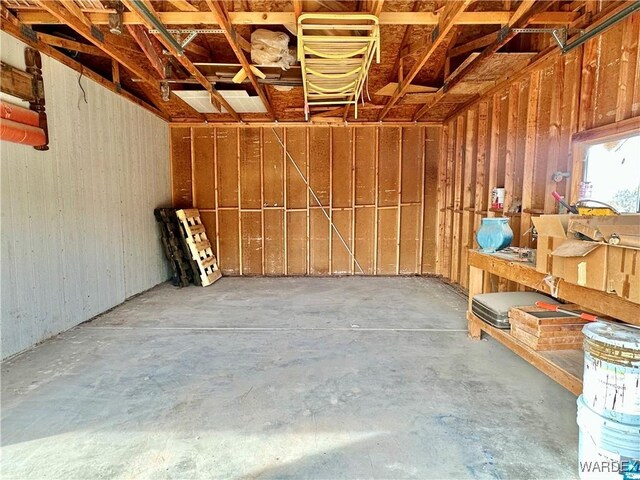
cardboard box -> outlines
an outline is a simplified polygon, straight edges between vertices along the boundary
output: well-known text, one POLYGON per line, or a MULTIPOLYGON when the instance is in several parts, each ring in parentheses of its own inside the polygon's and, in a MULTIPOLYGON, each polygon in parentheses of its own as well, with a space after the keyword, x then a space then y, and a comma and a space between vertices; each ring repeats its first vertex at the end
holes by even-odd
POLYGON ((552 264, 551 275, 560 278, 569 283, 601 291, 607 291, 607 266, 609 246, 602 243, 568 239, 551 252, 552 264))
POLYGON ((569 219, 576 215, 543 215, 538 217, 532 217, 532 221, 538 234, 537 242, 536 265, 536 270, 541 273, 550 274, 552 269, 552 264, 553 258, 551 253, 563 243, 567 238, 567 231, 569 219))
POLYGON ((614 293, 619 296, 635 303, 640 303, 640 250, 613 246, 609 246, 609 251, 607 271, 607 292, 614 293))
POLYGON ((625 214, 617 216, 581 217, 573 217, 569 219, 568 230, 569 233, 579 233, 584 235, 592 240, 602 242, 609 242, 612 236, 617 237, 617 241, 622 245, 638 248, 640 248, 640 214, 625 214))

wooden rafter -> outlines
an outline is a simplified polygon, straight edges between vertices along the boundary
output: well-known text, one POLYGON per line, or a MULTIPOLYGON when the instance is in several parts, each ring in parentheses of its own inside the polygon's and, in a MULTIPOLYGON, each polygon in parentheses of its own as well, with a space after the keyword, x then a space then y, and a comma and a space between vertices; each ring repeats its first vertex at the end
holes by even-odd
POLYGON ((497 39, 483 50, 480 55, 458 72, 455 77, 448 81, 444 88, 445 92, 461 81, 467 75, 478 68, 485 59, 496 52, 518 34, 511 29, 526 26, 533 15, 549 8, 557 0, 545 1, 523 0, 506 27, 502 31, 503 33, 498 35, 497 39))
POLYGON ((181 11, 185 11, 196 12, 198 11, 198 8, 190 3, 186 0, 167 0, 167 3, 169 3, 177 9, 181 11))
POLYGON ((110 58, 110 56, 97 47, 65 38, 40 32, 37 32, 38 39, 49 45, 95 56, 110 58))
MULTIPOLYGON (((253 12, 228 12, 229 22, 233 25, 290 25, 295 23, 295 12, 253 12)), ((437 25, 441 16, 433 12, 382 12, 379 16, 379 25, 417 25, 430 26, 437 25)), ((212 12, 157 12, 158 19, 166 25, 218 25, 217 21, 212 12)), ((485 12, 463 12, 453 23, 460 25, 506 25, 511 17, 511 12, 505 11, 489 11, 485 12)), ((543 12, 533 17, 529 23, 533 25, 567 25, 579 18, 579 12, 543 12)), ((26 24, 57 24, 61 22, 45 11, 31 10, 18 10, 17 15, 20 21, 26 24)), ((95 25, 108 25, 109 10, 101 12, 85 12, 85 16, 95 25)), ((142 20, 132 12, 125 12, 123 16, 123 24, 143 24, 142 20)))
POLYGON ((275 119, 275 113, 261 85, 259 84, 255 74, 249 62, 237 41, 238 36, 235 30, 228 20, 224 7, 221 3, 210 0, 206 0, 206 4, 214 14, 228 42, 243 68, 245 72, 272 119, 275 119))
MULTIPOLYGON (((187 56, 178 52, 172 44, 161 36, 158 36, 158 38, 165 47, 178 61, 210 94, 214 98, 220 103, 235 120, 241 122, 242 120, 240 116, 230 105, 197 68, 193 64, 187 56)), ((130 0, 122 0, 129 10, 135 13, 145 26, 150 29, 155 27, 146 20, 140 16, 132 5, 130 0)), ((146 7, 151 13, 157 16, 154 8, 148 0, 143 0, 146 7)))
POLYGON ((127 30, 132 37, 138 44, 154 69, 159 75, 162 80, 167 76, 167 58, 162 53, 162 48, 160 43, 156 38, 151 36, 145 29, 145 28, 139 25, 127 25, 127 30))
MULTIPOLYGON (((101 31, 101 35, 94 35, 94 28, 86 24, 68 10, 62 6, 62 2, 58 2, 42 0, 38 4, 46 9, 49 13, 53 15, 61 22, 66 24, 75 31, 98 48, 100 49, 154 88, 157 88, 157 79, 150 75, 147 70, 143 68, 124 53, 121 49, 113 46, 118 42, 112 38, 115 36, 109 32, 101 31)), ((197 118, 203 118, 201 114, 177 97, 180 103, 190 110, 197 118)), ((157 108, 163 111, 167 111, 165 106, 158 102, 157 108)))
POLYGON ((104 87, 167 121, 171 120, 167 114, 153 105, 120 88, 117 84, 105 78, 37 38, 33 36, 24 34, 29 31, 29 27, 22 24, 19 21, 4 5, 0 4, 0 14, 2 30, 31 47, 36 49, 48 56, 55 59, 70 68, 78 72, 82 72, 82 75, 96 82, 104 87))
MULTIPOLYGON (((411 36, 412 26, 408 25, 405 30, 401 44, 399 48, 399 52, 397 56, 392 69, 389 77, 389 81, 394 81, 399 78, 398 74, 402 75, 403 73, 401 68, 402 66, 402 57, 401 53, 404 49, 409 43, 411 36)), ((412 8, 412 12, 417 13, 419 10, 421 4, 421 0, 415 0, 412 8)))
POLYGON ((298 17, 302 14, 303 10, 302 0, 293 0, 293 4, 295 19, 297 23, 297 21, 298 17))
POLYGON ((408 90, 411 83, 425 64, 446 38, 455 24, 456 19, 461 15, 472 0, 462 0, 464 1, 449 2, 442 13, 441 20, 435 28, 432 42, 429 48, 416 61, 411 70, 399 85, 396 93, 390 98, 385 107, 379 115, 378 120, 382 120, 389 112, 392 107, 401 99, 408 90))

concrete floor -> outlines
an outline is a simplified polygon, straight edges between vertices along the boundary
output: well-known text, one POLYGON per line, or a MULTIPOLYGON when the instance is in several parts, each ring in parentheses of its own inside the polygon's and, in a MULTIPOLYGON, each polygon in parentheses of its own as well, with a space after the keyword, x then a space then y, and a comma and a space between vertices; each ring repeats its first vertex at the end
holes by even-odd
POLYGON ((2 478, 102 478, 303 478, 326 479, 353 478, 570 478, 576 475, 577 433, 574 396, 495 341, 474 342, 465 337, 465 300, 438 280, 425 278, 224 278, 212 287, 177 289, 164 284, 83 325, 54 338, 2 364, 2 478))

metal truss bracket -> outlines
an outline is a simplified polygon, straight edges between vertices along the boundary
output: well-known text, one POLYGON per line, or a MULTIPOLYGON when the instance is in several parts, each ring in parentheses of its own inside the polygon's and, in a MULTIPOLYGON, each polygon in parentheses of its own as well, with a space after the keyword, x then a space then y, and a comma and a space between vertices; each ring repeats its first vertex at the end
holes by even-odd
POLYGON ((515 28, 511 30, 515 33, 528 34, 543 33, 547 33, 551 35, 554 40, 561 49, 564 49, 567 43, 568 35, 568 30, 565 26, 561 28, 552 29, 548 28, 515 28))
MULTIPOLYGON (((167 32, 174 36, 183 49, 196 38, 198 34, 220 34, 224 33, 222 29, 167 29, 167 32)), ((149 29, 149 33, 154 34, 160 34, 161 32, 156 29, 149 29)))

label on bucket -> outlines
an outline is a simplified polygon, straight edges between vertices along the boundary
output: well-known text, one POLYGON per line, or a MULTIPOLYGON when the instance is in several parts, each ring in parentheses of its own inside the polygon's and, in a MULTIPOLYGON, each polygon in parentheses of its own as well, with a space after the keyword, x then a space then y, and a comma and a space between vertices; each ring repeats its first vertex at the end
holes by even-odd
POLYGON ((583 394, 586 404, 595 411, 600 412, 611 411, 625 415, 640 416, 640 369, 632 367, 626 367, 607 362, 594 357, 585 351, 585 364, 583 388, 583 394))

